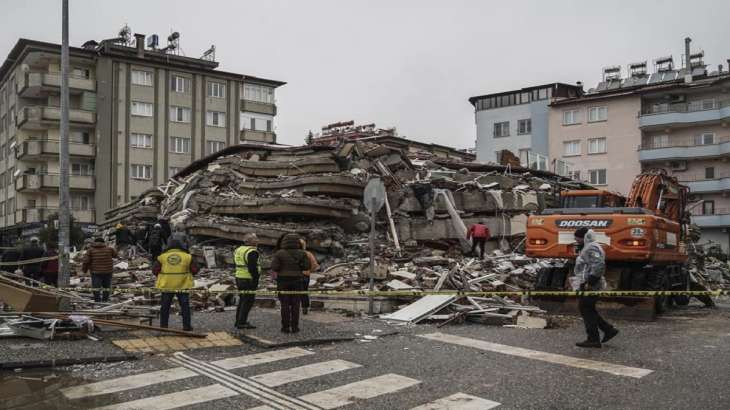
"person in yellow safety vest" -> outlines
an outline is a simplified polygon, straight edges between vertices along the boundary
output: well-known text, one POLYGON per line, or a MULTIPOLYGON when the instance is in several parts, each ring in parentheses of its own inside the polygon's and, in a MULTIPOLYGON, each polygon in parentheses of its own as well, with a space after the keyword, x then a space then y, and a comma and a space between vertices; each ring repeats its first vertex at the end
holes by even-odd
MULTIPOLYGON (((252 233, 244 236, 244 244, 236 249, 234 253, 234 261, 236 266, 235 275, 237 287, 239 291, 245 290, 254 291, 258 288, 260 273, 260 255, 257 247, 258 243, 258 239, 256 235, 252 233)), ((237 309, 235 327, 238 329, 255 329, 256 327, 248 322, 249 314, 254 304, 255 298, 255 294, 240 294, 237 309)))
POLYGON ((183 247, 179 241, 171 241, 167 250, 158 257, 152 270, 157 277, 156 288, 162 291, 161 296, 160 327, 167 329, 171 304, 176 295, 180 306, 183 323, 183 330, 192 332, 191 318, 190 299, 188 291, 194 287, 193 275, 199 271, 192 257, 183 247))

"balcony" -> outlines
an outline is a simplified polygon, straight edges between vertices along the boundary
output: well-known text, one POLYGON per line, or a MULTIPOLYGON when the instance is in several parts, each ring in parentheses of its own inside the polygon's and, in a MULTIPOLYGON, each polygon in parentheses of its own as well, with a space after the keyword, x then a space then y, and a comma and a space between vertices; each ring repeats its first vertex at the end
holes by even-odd
POLYGON ((721 172, 711 179, 682 175, 675 175, 678 179, 680 183, 684 184, 690 188, 690 193, 708 193, 730 191, 730 172, 721 172))
MULTIPOLYGON (((23 142, 17 146, 16 153, 16 158, 19 159, 29 158, 58 157, 60 148, 60 142, 55 140, 29 140, 23 142)), ((69 153, 71 157, 93 158, 95 155, 95 146, 90 144, 69 143, 69 153)))
MULTIPOLYGON (((56 174, 25 174, 18 177, 15 182, 15 189, 20 192, 25 191, 52 190, 58 190, 60 185, 60 175, 56 174)), ((71 190, 89 190, 93 191, 95 188, 95 181, 93 176, 81 175, 71 175, 69 179, 69 186, 71 190)))
POLYGON ((689 138, 669 141, 668 143, 662 143, 654 144, 650 143, 642 144, 639 148, 639 160, 644 161, 667 160, 687 160, 712 157, 718 157, 730 154, 730 136, 715 138, 714 144, 700 144, 693 138, 689 138))
MULTIPOLYGON (((46 129, 50 127, 58 127, 61 116, 60 107, 40 106, 35 106, 31 107, 24 107, 18 112, 17 121, 17 127, 23 129, 46 129)), ((77 109, 69 109, 69 116, 70 123, 76 126, 93 126, 96 121, 96 112, 88 111, 77 109)))
MULTIPOLYGON (((56 93, 60 92, 61 77, 60 73, 29 72, 18 78, 18 87, 19 93, 22 97, 33 98, 38 98, 49 94, 49 92, 56 93)), ((83 77, 69 76, 69 88, 71 94, 79 94, 83 92, 96 92, 96 81, 83 77)))
MULTIPOLYGON (((27 223, 25 224, 38 223, 47 221, 50 217, 58 212, 58 208, 25 208, 16 210, 16 223, 27 223)), ((91 209, 78 210, 74 209, 72 211, 75 222, 82 223, 95 223, 95 211, 91 209)))
POLYGON ((277 111, 277 108, 275 104, 265 103, 256 101, 241 99, 241 110, 251 112, 264 114, 271 115, 276 115, 277 111))
POLYGON ((240 131, 240 138, 241 142, 253 142, 276 143, 276 135, 274 132, 266 131, 261 131, 244 129, 240 131))
POLYGON ((716 122, 723 120, 730 119, 730 100, 714 101, 716 100, 709 100, 706 102, 697 102, 645 107, 640 114, 639 119, 639 127, 643 129, 658 128, 664 128, 676 125, 689 125, 701 123, 716 122))
POLYGON ((724 208, 714 209, 712 214, 703 214, 703 210, 701 208, 697 208, 692 211, 691 221, 696 224, 701 228, 730 227, 730 209, 724 208))

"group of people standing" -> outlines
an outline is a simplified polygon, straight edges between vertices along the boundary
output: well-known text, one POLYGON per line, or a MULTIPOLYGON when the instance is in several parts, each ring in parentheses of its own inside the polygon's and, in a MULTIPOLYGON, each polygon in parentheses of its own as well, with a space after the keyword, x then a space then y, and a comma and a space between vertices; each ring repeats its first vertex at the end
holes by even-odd
POLYGON ((3 270, 11 272, 21 271, 26 278, 42 282, 48 285, 54 286, 58 286, 58 269, 59 267, 57 258, 58 254, 57 246, 53 243, 49 243, 43 246, 37 237, 32 237, 27 245, 19 248, 15 247, 5 249, 2 255, 2 261, 5 265, 3 270), (36 259, 47 259, 38 262, 13 265, 13 262, 32 260, 36 259))

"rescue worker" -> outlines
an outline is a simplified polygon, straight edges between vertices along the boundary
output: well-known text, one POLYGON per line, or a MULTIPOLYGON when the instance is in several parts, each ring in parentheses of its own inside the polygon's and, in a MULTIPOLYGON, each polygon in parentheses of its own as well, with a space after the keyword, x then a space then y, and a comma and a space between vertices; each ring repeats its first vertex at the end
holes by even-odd
POLYGON ((170 235, 167 242, 167 247, 169 248, 172 242, 176 242, 181 245, 186 249, 188 249, 190 244, 189 243, 188 237, 184 229, 177 225, 170 235))
POLYGON ((180 308, 183 324, 183 330, 192 332, 190 298, 188 291, 194 287, 193 275, 199 271, 190 254, 186 251, 181 243, 173 240, 166 251, 159 256, 153 267, 153 272, 157 277, 156 286, 161 292, 160 327, 167 329, 171 305, 174 297, 177 296, 180 308))
POLYGON ((44 282, 48 285, 56 287, 58 286, 58 276, 59 262, 57 258, 58 254, 57 246, 53 243, 49 243, 47 246, 47 249, 44 255, 46 257, 52 258, 56 257, 56 259, 47 260, 42 263, 42 273, 44 278, 44 282))
MULTIPOLYGON (((33 236, 30 240, 30 244, 22 249, 21 258, 22 261, 42 258, 45 253, 44 249, 40 246, 39 238, 33 236)), ((42 262, 38 262, 36 263, 27 263, 22 266, 23 273, 25 277, 38 281, 43 281, 41 266, 42 262)))
POLYGON ((471 256, 475 254, 476 247, 479 246, 480 250, 480 258, 483 259, 484 258, 486 241, 490 238, 490 234, 489 230, 484 221, 480 221, 470 227, 467 233, 467 238, 472 240, 471 256))
MULTIPOLYGON (((278 291, 301 291, 303 276, 303 272, 311 269, 309 260, 306 254, 301 248, 298 235, 294 234, 288 234, 281 240, 281 247, 273 256, 271 264, 272 275, 276 277, 278 291)), ((299 294, 280 294, 282 330, 283 333, 295 333, 299 332, 299 313, 301 298, 299 294)))
POLYGON ((145 241, 148 249, 150 253, 152 264, 162 252, 164 244, 162 226, 158 223, 152 227, 148 233, 145 241))
POLYGON ((134 258, 136 253, 134 236, 130 230, 122 224, 117 224, 115 228, 115 236, 116 248, 117 252, 125 257, 130 258, 134 258))
MULTIPOLYGON (((310 265, 310 269, 303 272, 304 276, 302 283, 302 291, 308 291, 309 289, 310 277, 312 272, 316 272, 320 267, 316 258, 313 253, 306 249, 306 241, 300 238, 301 248, 306 254, 308 258, 310 265)), ((310 299, 308 294, 302 294, 302 313, 307 316, 310 306, 310 299)))
MULTIPOLYGON (((104 239, 101 237, 96 237, 90 248, 86 252, 82 267, 83 272, 91 272, 92 288, 98 289, 102 288, 107 289, 111 288, 112 283, 113 265, 113 258, 117 256, 117 252, 113 248, 106 246, 104 239)), ((105 290, 103 293, 98 290, 93 290, 94 302, 107 302, 109 299, 109 291, 105 290)))
MULTIPOLYGON (((605 253, 599 242, 596 241, 595 234, 592 230, 582 227, 575 231, 574 236, 580 253, 576 259, 574 274, 577 278, 577 282, 581 291, 599 291, 604 290, 606 286, 604 277, 605 269, 605 253)), ((579 310, 583 319, 587 336, 585 341, 576 343, 577 347, 594 348, 600 348, 602 343, 606 343, 620 332, 617 329, 603 319, 595 308, 599 296, 580 296, 579 301, 579 310), (600 339, 599 328, 604 333, 603 340, 600 339)))
MULTIPOLYGON (((258 287, 260 272, 260 255, 257 247, 258 243, 258 239, 256 235, 252 233, 244 236, 244 244, 236 249, 234 253, 234 261, 236 266, 235 275, 237 287, 239 291, 255 291, 258 287)), ((255 294, 240 294, 237 309, 235 327, 238 329, 255 329, 256 327, 248 322, 248 318, 250 311, 254 304, 255 294)))
MULTIPOLYGON (((16 262, 21 260, 21 251, 16 247, 12 247, 4 251, 2 255, 2 262, 6 263, 9 262, 16 262)), ((11 273, 15 273, 19 270, 19 265, 8 264, 3 266, 1 270, 4 270, 11 273)))

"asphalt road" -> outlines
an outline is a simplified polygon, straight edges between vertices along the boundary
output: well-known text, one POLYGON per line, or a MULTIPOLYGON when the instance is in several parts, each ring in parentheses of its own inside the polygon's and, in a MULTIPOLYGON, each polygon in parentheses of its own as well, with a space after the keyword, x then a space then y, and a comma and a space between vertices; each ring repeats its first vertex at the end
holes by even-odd
POLYGON ((617 322, 621 334, 603 348, 586 350, 573 345, 583 337, 581 320, 567 320, 561 329, 515 329, 468 324, 437 328, 433 325, 397 328, 399 333, 380 337, 393 329, 380 321, 359 318, 336 321, 349 331, 360 333, 355 341, 315 346, 268 349, 249 346, 190 350, 176 363, 169 361, 176 356, 153 356, 141 361, 73 367, 59 374, 57 389, 46 389, 33 395, 40 401, 0 401, 0 408, 89 408, 125 403, 130 408, 164 408, 176 402, 188 409, 246 409, 268 404, 273 408, 308 408, 312 402, 320 408, 373 409, 410 409, 460 394, 450 405, 422 408, 455 409, 559 409, 605 408, 610 409, 730 409, 730 391, 727 376, 730 372, 730 311, 727 307, 713 310, 690 307, 672 313, 653 323, 617 322), (137 380, 146 385, 134 388, 117 378, 140 374, 137 380), (98 387, 101 394, 89 396, 88 382, 111 381, 98 387), (85 386, 62 393, 59 387, 85 386), (175 369, 162 374, 147 374, 164 369, 175 369), (164 381, 172 373, 178 380, 164 381))

